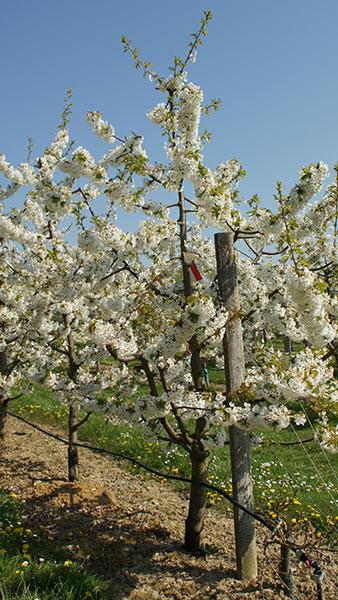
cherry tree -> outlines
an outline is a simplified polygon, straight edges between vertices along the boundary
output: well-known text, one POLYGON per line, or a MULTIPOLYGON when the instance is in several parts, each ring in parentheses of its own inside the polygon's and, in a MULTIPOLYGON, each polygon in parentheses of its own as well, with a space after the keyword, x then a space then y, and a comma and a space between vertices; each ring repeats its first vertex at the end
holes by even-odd
MULTIPOLYGON (((212 14, 206 11, 185 59, 175 58, 168 77, 159 76, 124 37, 124 49, 132 54, 136 65, 165 98, 147 113, 149 120, 160 128, 165 141, 166 162, 150 161, 141 135, 120 136, 98 111, 88 112, 87 119, 94 133, 111 146, 101 158, 95 159, 86 148, 70 148, 66 122, 33 168, 28 163, 16 169, 2 158, 2 171, 10 182, 5 195, 16 191, 19 184, 30 187, 22 211, 0 221, 0 225, 22 268, 8 267, 6 279, 30 291, 31 313, 15 306, 9 327, 18 331, 17 318, 32 314, 27 342, 37 364, 30 376, 46 380, 69 406, 70 443, 75 443, 77 429, 92 411, 101 410, 132 423, 142 424, 152 433, 184 448, 190 457, 192 480, 185 536, 185 547, 196 552, 201 547, 206 499, 205 489, 200 484, 207 480, 210 447, 224 446, 229 425, 249 430, 279 429, 305 421, 298 408, 299 400, 309 403, 322 415, 318 440, 328 450, 334 450, 336 433, 329 425, 329 411, 334 409, 338 389, 332 377, 337 357, 337 303, 335 294, 337 281, 337 181, 330 184, 324 194, 320 194, 328 169, 321 162, 302 169, 298 183, 286 196, 280 184, 276 187, 276 209, 262 208, 257 197, 252 197, 248 213, 241 211, 237 184, 245 171, 233 158, 212 169, 204 164, 203 147, 211 136, 200 128, 201 116, 219 105, 216 99, 204 104, 202 89, 188 80, 187 67, 194 59, 212 14), (222 365, 222 337, 231 317, 221 304, 218 292, 214 245, 207 235, 211 228, 233 232, 238 255, 238 266, 247 372, 244 383, 230 398, 208 379, 209 364, 222 365), (118 225, 116 208, 137 212, 142 216, 136 233, 124 233, 118 225), (286 352, 280 348, 283 338, 297 345, 297 351, 286 352), (157 198, 160 192, 173 193, 173 200, 165 204, 157 198), (134 396, 146 380, 149 392, 134 396), (87 411, 83 418, 77 414, 80 405, 87 411), (78 241, 69 241, 69 227, 78 241), (104 364, 108 355, 113 362, 104 364)), ((70 445, 70 477, 77 478, 76 448, 70 445)))
POLYGON ((34 372, 37 359, 36 349, 31 339, 31 333, 40 323, 40 308, 33 293, 34 287, 34 282, 21 249, 35 244, 36 240, 34 233, 21 226, 21 210, 11 203, 12 196, 24 185, 31 185, 34 180, 33 170, 27 161, 15 169, 1 154, 0 159, 0 172, 9 183, 0 188, 0 254, 1 268, 0 291, 0 436, 3 440, 5 436, 6 408, 11 401, 21 396, 24 391, 29 389, 29 377, 34 372), (25 376, 24 385, 21 379, 25 376))
MULTIPOLYGON (((32 166, 25 163, 16 169, 2 157, 2 171, 11 183, 1 192, 4 197, 16 192, 21 185, 26 187, 26 195, 20 209, 13 209, 9 215, 1 218, 3 277, 2 288, 2 347, 1 360, 2 406, 6 406, 12 397, 8 391, 21 380, 27 388, 27 383, 41 381, 47 384, 69 408, 69 432, 68 471, 70 480, 78 479, 78 453, 75 444, 79 427, 88 419, 92 411, 92 404, 99 410, 99 397, 117 381, 123 380, 124 375, 119 367, 103 371, 100 364, 107 353, 102 351, 104 335, 111 337, 111 327, 105 322, 105 334, 95 315, 96 300, 99 295, 101 308, 108 312, 130 286, 127 279, 133 277, 129 263, 135 260, 132 237, 122 233, 114 222, 109 202, 108 216, 96 217, 90 204, 106 183, 107 177, 104 167, 95 163, 88 151, 80 147, 70 152, 68 132, 64 122, 54 140, 32 166), (95 232, 85 227, 87 216, 95 223, 95 232), (104 296, 107 284, 111 289, 112 302, 104 296), (82 187, 78 185, 80 177, 90 181, 82 187), (79 416, 80 406, 88 412, 83 416, 79 416), (79 244, 74 244, 75 235, 79 244)), ((119 343, 123 348, 122 335, 119 343)), ((64 117, 69 109, 66 105, 64 117)))
MULTIPOLYGON (((144 189, 154 192, 161 187, 176 194, 175 202, 161 208, 150 202, 142 206, 154 218, 140 226, 139 235, 146 231, 147 247, 143 250, 151 265, 148 270, 150 285, 143 287, 143 303, 138 299, 129 309, 139 350, 133 357, 138 356, 149 385, 150 396, 120 406, 120 412, 127 411, 129 419, 145 421, 152 428, 162 427, 167 440, 183 446, 191 457, 193 480, 204 481, 207 475, 207 461, 210 444, 224 441, 224 427, 234 424, 247 429, 281 429, 287 427, 292 419, 299 425, 306 418, 291 406, 301 399, 315 401, 320 397, 323 405, 333 406, 337 392, 330 360, 337 335, 334 294, 324 290, 322 274, 332 267, 331 291, 334 287, 335 247, 330 246, 332 227, 336 228, 337 195, 333 187, 314 205, 311 200, 320 192, 328 168, 321 163, 302 169, 299 182, 286 197, 277 187, 277 211, 261 209, 257 198, 252 198, 250 211, 244 217, 238 208, 236 184, 244 172, 236 160, 231 160, 212 170, 204 165, 202 151, 206 135, 198 133, 204 93, 200 88, 188 81, 185 69, 193 56, 208 19, 207 14, 201 28, 195 36, 186 60, 175 59, 169 78, 161 78, 139 55, 128 40, 124 39, 125 50, 131 53, 139 69, 155 83, 158 90, 165 93, 166 101, 155 106, 148 114, 151 121, 160 126, 166 140, 167 164, 149 164, 143 154, 144 162, 137 174, 143 176, 144 189), (242 294, 245 348, 248 371, 244 384, 230 402, 209 383, 206 371, 208 362, 220 360, 222 336, 228 316, 221 310, 214 281, 215 265, 213 245, 201 236, 203 228, 211 227, 234 232, 240 254, 238 261, 242 294), (301 343, 305 348, 292 354, 279 351, 282 336, 301 343), (185 181, 194 187, 194 198, 187 198, 184 186, 185 181), (177 233, 172 234, 174 208, 179 212, 176 219, 177 233), (295 258, 307 249, 307 263, 295 258), (317 252, 325 247, 325 259, 322 263, 317 252), (249 249, 250 255, 243 258, 243 245, 249 249), (195 263, 204 275, 202 280, 195 263)), ((192 484, 185 539, 186 546, 191 549, 199 548, 205 507, 205 493, 198 484, 192 484)), ((127 166, 127 156, 121 147, 111 153, 111 157, 127 166)), ((140 376, 131 369, 135 387, 140 383, 140 376)), ((119 172, 119 187, 127 174, 119 172)))

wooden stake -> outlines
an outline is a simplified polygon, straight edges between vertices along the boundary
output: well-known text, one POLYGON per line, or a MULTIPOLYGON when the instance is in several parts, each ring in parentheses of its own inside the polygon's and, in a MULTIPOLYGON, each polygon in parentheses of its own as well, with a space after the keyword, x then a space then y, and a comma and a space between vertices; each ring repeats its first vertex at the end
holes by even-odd
MULTIPOLYGON (((236 500, 244 506, 253 510, 253 495, 250 460, 250 446, 249 433, 234 426, 229 427, 233 495, 236 500)), ((233 233, 217 233, 215 237, 215 245, 217 265, 217 272, 220 295, 230 317, 239 313, 240 309, 240 303, 236 269, 233 233)), ((226 386, 227 396, 232 397, 244 381, 245 369, 242 325, 239 317, 234 317, 229 322, 223 339, 226 386)), ((234 517, 236 552, 237 571, 239 579, 249 579, 257 576, 257 558, 255 532, 252 517, 234 506, 234 517)))

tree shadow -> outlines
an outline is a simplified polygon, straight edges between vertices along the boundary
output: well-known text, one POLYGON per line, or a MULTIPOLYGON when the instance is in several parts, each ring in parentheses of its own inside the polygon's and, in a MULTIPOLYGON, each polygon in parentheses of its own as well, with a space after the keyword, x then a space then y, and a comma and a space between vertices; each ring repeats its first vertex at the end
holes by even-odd
POLYGON ((27 516, 26 525, 33 531, 44 529, 47 536, 52 538, 59 547, 68 551, 70 559, 79 561, 107 581, 109 588, 108 599, 121 600, 134 589, 140 586, 139 576, 146 575, 153 577, 165 576, 177 580, 182 576, 198 580, 199 587, 215 586, 223 579, 236 577, 236 573, 233 568, 221 569, 213 568, 208 562, 207 558, 195 558, 183 550, 179 540, 172 538, 169 531, 164 527, 151 522, 152 511, 142 510, 129 512, 119 505, 93 505, 85 501, 77 500, 73 484, 62 484, 47 493, 27 499, 25 511, 27 516), (67 505, 58 502, 60 497, 64 499, 68 495, 67 505), (175 556, 174 565, 167 560, 175 556))
POLYGON ((3 468, 6 468, 16 474, 14 476, 19 476, 30 477, 30 473, 32 473, 46 470, 46 463, 42 461, 32 461, 24 459, 9 459, 2 456, 1 459, 1 464, 3 468))
MULTIPOLYGON (((44 558, 48 558, 48 547, 52 546, 53 558, 69 559, 82 564, 106 581, 108 586, 107 600, 121 600, 129 596, 134 589, 143 586, 141 582, 146 575, 150 583, 165 578, 170 582, 194 582, 198 582, 199 594, 205 589, 205 598, 209 597, 210 588, 215 591, 224 579, 236 579, 236 572, 233 567, 232 550, 221 547, 208 548, 214 557, 229 561, 229 567, 215 566, 215 561, 208 561, 208 553, 204 557, 194 557, 182 548, 181 539, 177 539, 162 523, 158 514, 141 506, 138 511, 133 504, 128 511, 127 489, 124 504, 114 498, 113 492, 108 503, 100 492, 92 498, 83 497, 75 489, 87 486, 90 491, 91 484, 87 482, 73 484, 60 479, 44 478, 38 478, 42 485, 33 486, 25 502, 25 526, 40 538, 39 551, 45 552, 44 558)), ((5 463, 14 473, 25 474, 29 479, 34 480, 36 471, 47 469, 44 461, 12 460, 5 459, 5 463)), ((258 591, 261 587, 253 585, 247 591, 258 591)))

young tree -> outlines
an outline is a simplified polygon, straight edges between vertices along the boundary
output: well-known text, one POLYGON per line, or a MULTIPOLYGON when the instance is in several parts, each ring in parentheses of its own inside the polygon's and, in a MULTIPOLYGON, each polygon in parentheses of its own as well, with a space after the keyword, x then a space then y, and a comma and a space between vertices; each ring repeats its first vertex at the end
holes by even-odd
MULTIPOLYGON (((97 165, 88 152, 80 147, 70 153, 68 132, 63 125, 51 144, 32 166, 25 164, 16 170, 2 156, 2 170, 11 183, 2 193, 3 197, 18 190, 19 184, 28 188, 22 207, 1 218, 3 277, 1 289, 2 297, 2 345, 1 350, 2 404, 5 408, 11 398, 9 391, 21 379, 25 382, 45 381, 69 408, 69 432, 68 471, 70 480, 78 479, 78 452, 75 445, 78 429, 90 416, 92 404, 99 408, 98 399, 107 387, 111 387, 124 376, 118 367, 102 372, 101 362, 106 354, 102 349, 103 330, 98 331, 95 307, 98 295, 103 307, 105 300, 104 287, 109 284, 112 296, 126 293, 128 283, 125 279, 125 273, 132 277, 126 258, 129 237, 118 229, 111 214, 107 217, 95 217, 91 204, 107 181, 106 171, 101 165, 97 165), (88 216, 95 224, 96 232, 85 228, 88 216), (89 178, 89 183, 79 187, 79 178, 89 178), (79 408, 89 409, 84 416, 79 416, 79 408), (74 243, 77 236, 78 246, 74 243)), ((127 259, 133 262, 135 254, 131 246, 127 259)), ((106 334, 110 340, 111 328, 105 323, 106 334)), ((5 413, 1 412, 3 426, 5 413)))
POLYGON ((11 204, 11 198, 22 186, 32 184, 34 180, 33 168, 27 163, 23 163, 16 169, 7 161, 4 155, 0 155, 0 172, 10 183, 0 189, 0 262, 1 266, 0 289, 0 439, 5 439, 6 408, 12 400, 21 396, 24 388, 29 388, 29 378, 34 369, 36 361, 36 352, 31 342, 31 333, 39 319, 39 307, 31 293, 33 283, 31 274, 27 268, 22 249, 35 243, 35 235, 21 225, 21 209, 11 204))
MULTIPOLYGON (((131 53, 137 66, 166 98, 148 113, 149 119, 160 128, 165 140, 166 163, 150 162, 140 135, 120 137, 98 111, 86 115, 94 133, 114 147, 96 161, 84 147, 70 148, 65 125, 35 165, 18 168, 30 190, 17 221, 20 234, 4 220, 13 249, 18 252, 28 279, 34 313, 40 320, 37 327, 30 327, 28 339, 37 356, 36 377, 44 371, 52 386, 70 405, 70 442, 83 419, 75 414, 80 404, 88 411, 103 409, 134 423, 142 423, 153 433, 184 448, 190 457, 192 480, 184 543, 189 550, 200 551, 206 500, 205 489, 198 483, 206 481, 210 446, 223 445, 230 425, 248 429, 280 429, 304 420, 298 409, 292 412, 292 403, 312 401, 318 412, 328 412, 338 391, 331 377, 337 342, 336 310, 336 241, 330 241, 337 228, 337 181, 315 204, 312 199, 320 190, 328 169, 321 163, 302 170, 299 182, 286 197, 278 185, 276 212, 262 208, 254 196, 247 215, 241 213, 236 185, 244 173, 237 160, 230 160, 210 170, 203 162, 203 144, 211 138, 207 132, 200 132, 201 115, 218 106, 218 100, 204 105, 202 89, 189 81, 186 70, 205 34, 211 14, 207 11, 183 61, 176 57, 168 78, 160 76, 142 59, 127 39, 123 39, 125 50, 131 53), (233 232, 238 252, 238 267, 247 374, 242 387, 230 398, 208 380, 208 363, 223 365, 222 335, 230 317, 218 297, 214 244, 204 235, 209 227, 233 232), (116 208, 139 212, 143 218, 135 234, 121 232, 116 223, 116 208), (298 352, 281 352, 280 342, 285 336, 301 345, 298 352), (175 194, 168 205, 157 199, 158 192, 175 194), (148 394, 132 395, 146 379, 148 394), (113 360, 109 368, 102 368, 102 360, 109 355, 113 360), (69 228, 76 233, 77 244, 67 238, 69 228)), ((10 181, 9 191, 16 191, 16 170, 7 163, 1 168, 10 181)), ((330 449, 335 439, 323 415, 323 445, 330 449)), ((72 477, 76 477, 76 452, 70 445, 72 477)))
MULTIPOLYGON (((236 202, 237 192, 234 187, 243 172, 239 164, 233 160, 221 164, 213 171, 203 164, 202 145, 206 135, 198 135, 203 95, 200 88, 187 81, 185 70, 195 51, 210 15, 206 15, 200 30, 195 36, 186 60, 176 58, 168 80, 158 76, 125 38, 124 44, 146 76, 155 81, 158 89, 166 93, 166 101, 157 105, 147 116, 161 127, 166 140, 168 164, 143 165, 144 186, 154 190, 160 186, 176 194, 176 201, 163 209, 177 208, 177 252, 170 234, 173 220, 172 212, 167 213, 150 203, 144 207, 165 225, 168 232, 160 241, 161 227, 158 223, 145 225, 149 249, 144 251, 150 261, 150 300, 131 309, 138 345, 138 354, 149 384, 151 396, 142 400, 136 408, 128 407, 137 417, 163 427, 168 440, 186 447, 191 459, 193 479, 202 481, 206 477, 208 444, 215 435, 211 424, 236 425, 245 428, 284 428, 293 417, 297 423, 304 422, 304 415, 292 414, 291 405, 300 399, 319 398, 325 406, 331 405, 337 392, 332 377, 332 365, 325 360, 332 354, 337 334, 334 297, 323 290, 322 271, 335 264, 331 259, 330 234, 337 221, 337 199, 332 187, 314 209, 311 201, 321 188, 328 167, 321 163, 302 170, 299 182, 286 199, 278 189, 277 197, 277 214, 259 207, 258 199, 252 198, 249 214, 243 217, 236 202), (239 260, 240 286, 243 296, 244 334, 248 374, 242 387, 228 406, 223 394, 215 393, 207 380, 205 369, 208 361, 220 360, 220 334, 226 325, 226 315, 220 312, 214 284, 215 264, 210 245, 201 238, 202 228, 211 226, 233 231, 239 250, 246 244, 252 256, 239 260), (279 350, 281 335, 303 342, 307 349, 287 355, 279 350), (307 259, 312 265, 310 269, 295 259, 294 235, 297 240, 299 254, 303 244, 312 248, 307 259), (324 264, 313 250, 313 236, 317 245, 326 246, 324 264), (195 197, 188 199, 183 188, 186 181, 195 188, 195 197), (201 282, 192 284, 192 274, 199 280, 194 259, 205 276, 201 282), (199 222, 186 220, 192 211, 199 222), (304 281, 310 270, 312 281, 304 281), (175 265, 179 259, 181 275, 175 265), (327 343, 330 351, 322 351, 327 343), (317 306, 310 296, 317 297, 317 306), (163 387, 159 393, 158 379, 163 387), (152 324, 155 328, 151 337, 152 324)), ((200 486, 193 484, 191 494, 189 513, 186 525, 186 546, 193 550, 199 547, 205 506, 205 494, 200 486)))

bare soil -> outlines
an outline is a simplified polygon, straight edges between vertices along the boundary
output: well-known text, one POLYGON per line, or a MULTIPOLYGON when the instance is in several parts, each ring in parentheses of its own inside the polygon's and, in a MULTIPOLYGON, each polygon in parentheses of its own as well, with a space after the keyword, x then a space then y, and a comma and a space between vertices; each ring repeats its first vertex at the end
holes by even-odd
MULTIPOLYGON (((259 562, 259 576, 256 580, 240 581, 236 578, 232 521, 217 509, 208 509, 204 538, 207 552, 205 556, 197 557, 184 552, 182 548, 184 521, 187 511, 187 497, 165 482, 133 474, 116 461, 82 450, 80 454, 81 466, 81 483, 73 484, 67 482, 66 447, 9 417, 7 438, 1 451, 0 468, 0 487, 16 492, 25 506, 25 524, 34 531, 41 527, 56 545, 66 549, 69 559, 80 562, 106 580, 108 585, 107 599, 112 600, 266 600, 286 598, 278 575, 279 547, 271 541, 261 526, 257 527, 259 562)), ((313 558, 321 561, 327 574, 324 585, 324 600, 334 600, 338 598, 336 583, 338 571, 335 552, 312 550, 313 558)), ((316 586, 307 567, 293 559, 293 569, 296 586, 296 600, 313 600, 317 598, 316 586)))

